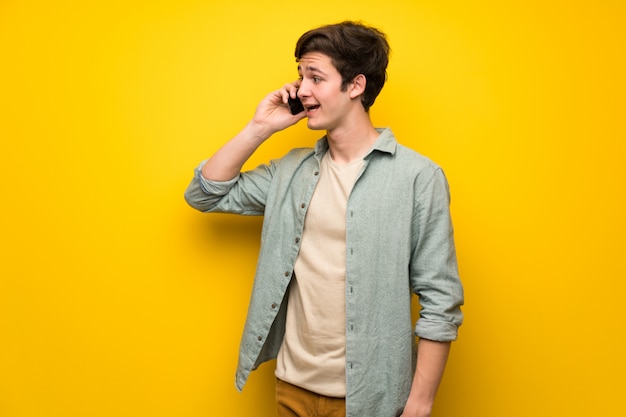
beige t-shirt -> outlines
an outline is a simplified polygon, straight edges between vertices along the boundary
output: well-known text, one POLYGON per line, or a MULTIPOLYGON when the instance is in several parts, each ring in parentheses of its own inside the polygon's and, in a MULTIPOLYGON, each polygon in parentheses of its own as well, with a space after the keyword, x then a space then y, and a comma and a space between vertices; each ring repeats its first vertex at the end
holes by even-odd
POLYGON ((277 357, 276 376, 282 380, 322 395, 337 397, 345 397, 345 349, 346 341, 345 276, 346 254, 346 210, 348 197, 365 161, 361 159, 345 165, 336 165, 327 152, 322 159, 320 167, 320 177, 306 215, 300 251, 294 267, 295 277, 290 287, 285 337, 277 357))

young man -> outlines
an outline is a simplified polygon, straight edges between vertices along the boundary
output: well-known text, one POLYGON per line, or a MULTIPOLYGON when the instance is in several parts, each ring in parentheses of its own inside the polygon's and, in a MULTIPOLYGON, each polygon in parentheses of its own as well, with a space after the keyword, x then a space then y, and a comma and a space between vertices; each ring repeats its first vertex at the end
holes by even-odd
POLYGON ((429 417, 452 341, 462 320, 463 291, 457 272, 447 181, 439 166, 397 142, 389 129, 375 129, 368 113, 386 79, 389 47, 384 33, 353 21, 312 29, 298 40, 295 52, 300 78, 269 94, 259 105, 254 116, 242 131, 198 167, 184 197, 196 210, 264 216, 261 247, 247 321, 241 344, 236 386, 241 391, 250 372, 263 362, 276 357, 278 416, 429 417), (327 131, 313 149, 295 149, 281 158, 247 172, 240 172, 244 163, 267 138, 306 117, 308 128, 327 131), (422 310, 414 330, 411 320, 411 292, 418 294, 422 310), (302 99, 305 110, 293 116, 288 109, 288 97, 302 99), (415 335, 420 337, 415 358, 415 335))

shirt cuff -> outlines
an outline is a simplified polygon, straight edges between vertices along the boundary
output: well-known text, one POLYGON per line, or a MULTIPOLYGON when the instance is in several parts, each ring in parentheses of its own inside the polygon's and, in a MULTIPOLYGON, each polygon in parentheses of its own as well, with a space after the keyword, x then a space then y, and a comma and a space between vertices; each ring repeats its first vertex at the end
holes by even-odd
POLYGON ((439 342, 447 342, 456 340, 458 333, 458 327, 452 323, 444 322, 439 322, 422 319, 419 319, 415 328, 415 335, 421 338, 439 342))
POLYGON ((240 174, 237 174, 237 176, 230 180, 224 181, 219 181, 209 180, 202 176, 202 168, 207 161, 206 160, 201 162, 198 166, 195 171, 195 176, 198 180, 200 184, 201 189, 206 193, 212 195, 225 195, 232 186, 239 180, 240 174))

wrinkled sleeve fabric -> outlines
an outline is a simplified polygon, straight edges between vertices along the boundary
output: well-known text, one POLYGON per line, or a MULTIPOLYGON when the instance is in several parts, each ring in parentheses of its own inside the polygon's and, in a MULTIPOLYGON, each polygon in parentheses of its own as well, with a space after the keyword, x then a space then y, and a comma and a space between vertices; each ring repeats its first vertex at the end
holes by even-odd
POLYGON ((410 277, 412 289, 418 296, 421 308, 414 332, 418 337, 434 341, 445 342, 456 340, 458 333, 458 327, 464 322, 461 307, 464 302, 464 291, 459 277, 450 210, 450 198, 448 182, 442 170, 437 167, 428 178, 416 182, 416 197, 413 219, 413 251, 410 267, 410 277))
POLYGON ((216 212, 246 215, 263 215, 267 196, 275 167, 273 162, 268 165, 261 165, 253 170, 240 173, 235 178, 225 181, 212 181, 203 177, 201 171, 206 161, 203 161, 195 170, 191 182, 185 192, 185 199, 190 206, 202 212, 216 212))

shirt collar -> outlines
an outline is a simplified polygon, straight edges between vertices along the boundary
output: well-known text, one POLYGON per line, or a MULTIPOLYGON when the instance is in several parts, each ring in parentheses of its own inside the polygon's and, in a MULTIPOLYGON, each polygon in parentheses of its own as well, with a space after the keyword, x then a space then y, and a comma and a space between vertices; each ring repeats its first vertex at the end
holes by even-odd
MULTIPOLYGON (((385 153, 394 154, 397 146, 397 142, 393 133, 390 128, 376 128, 380 135, 368 153, 364 156, 367 158, 375 151, 379 151, 385 153)), ((327 136, 324 136, 315 143, 315 153, 316 157, 321 158, 328 149, 328 145, 327 136)))

